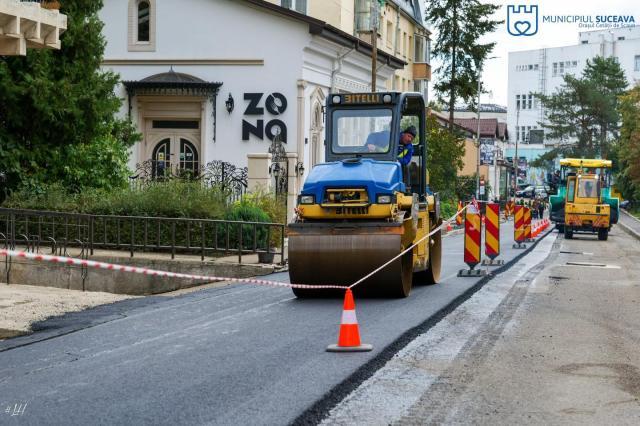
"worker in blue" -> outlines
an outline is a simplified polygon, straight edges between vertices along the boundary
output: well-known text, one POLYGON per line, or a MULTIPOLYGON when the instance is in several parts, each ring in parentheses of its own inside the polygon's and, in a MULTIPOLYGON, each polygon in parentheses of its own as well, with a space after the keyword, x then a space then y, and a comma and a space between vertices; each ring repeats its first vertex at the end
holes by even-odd
POLYGON ((410 163, 413 153, 413 145, 412 143, 417 133, 415 126, 412 125, 405 128, 400 135, 400 139, 398 155, 398 160, 402 165, 406 165, 410 163))
MULTIPOLYGON (((399 141, 398 160, 403 166, 410 163, 413 153, 413 147, 412 143, 417 133, 415 126, 409 126, 401 132, 399 141)), ((379 132, 374 132, 369 135, 365 144, 366 149, 370 152, 387 152, 388 150, 390 135, 388 130, 384 130, 379 132)))

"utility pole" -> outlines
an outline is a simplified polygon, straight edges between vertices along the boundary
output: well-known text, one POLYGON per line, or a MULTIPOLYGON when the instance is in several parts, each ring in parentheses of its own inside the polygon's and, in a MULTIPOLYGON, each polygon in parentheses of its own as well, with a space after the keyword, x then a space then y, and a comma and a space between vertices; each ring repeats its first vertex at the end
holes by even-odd
POLYGON ((482 63, 480 63, 478 70, 478 85, 477 89, 478 93, 477 110, 477 132, 476 136, 477 148, 477 154, 476 177, 476 199, 480 199, 480 175, 479 171, 480 167, 480 153, 481 149, 480 136, 480 104, 481 82, 481 75, 482 63))
POLYGON ((370 6, 371 12, 371 16, 370 20, 371 24, 371 37, 372 53, 371 88, 371 92, 376 92, 377 83, 376 79, 377 75, 377 25, 379 13, 378 6, 378 0, 371 0, 370 6))
POLYGON ((519 120, 520 106, 518 103, 516 106, 517 110, 516 123, 516 134, 515 153, 514 158, 515 174, 513 188, 513 199, 514 205, 516 200, 517 183, 518 177, 518 141, 520 132, 519 131, 519 120))

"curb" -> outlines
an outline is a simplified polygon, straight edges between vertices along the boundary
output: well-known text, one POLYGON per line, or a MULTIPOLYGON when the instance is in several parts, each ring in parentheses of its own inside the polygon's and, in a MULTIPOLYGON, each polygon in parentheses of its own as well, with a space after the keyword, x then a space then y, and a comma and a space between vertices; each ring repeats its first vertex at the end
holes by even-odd
MULTIPOLYGON (((621 226, 624 230, 634 238, 640 241, 640 233, 636 231, 629 226, 623 223, 621 222, 623 221, 618 221, 617 225, 621 226)), ((638 224, 640 224, 640 220, 623 209, 619 210, 627 217, 632 220, 638 222, 638 224)))
POLYGON ((540 234, 539 238, 526 249, 504 265, 492 271, 492 273, 479 280, 465 291, 459 295, 433 315, 420 324, 408 330, 401 335, 397 339, 381 350, 378 355, 361 366, 351 375, 334 387, 297 417, 291 424, 300 425, 319 424, 329 413, 334 407, 365 381, 371 377, 401 350, 418 336, 428 331, 459 306, 470 298, 486 284, 499 274, 506 271, 516 264, 519 260, 533 250, 544 238, 553 233, 554 228, 550 227, 545 233, 540 234))
POLYGON ((620 211, 626 215, 626 216, 635 221, 639 223, 640 225, 640 219, 639 219, 625 210, 626 209, 620 209, 620 211))
POLYGON ((619 221, 617 224, 619 226, 634 238, 640 241, 640 233, 637 232, 628 226, 619 221))

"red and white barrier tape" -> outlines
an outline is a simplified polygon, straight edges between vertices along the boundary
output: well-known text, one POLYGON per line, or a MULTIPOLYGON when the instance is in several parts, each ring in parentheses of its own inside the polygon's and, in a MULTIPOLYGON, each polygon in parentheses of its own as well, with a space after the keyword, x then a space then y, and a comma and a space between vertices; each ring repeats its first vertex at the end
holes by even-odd
POLYGON ((406 253, 420 243, 442 229, 445 226, 450 223, 470 205, 468 204, 427 235, 423 237, 396 256, 364 277, 349 286, 296 284, 251 278, 246 279, 203 275, 184 274, 132 266, 128 266, 98 261, 79 259, 69 257, 39 254, 13 250, 0 249, 0 256, 5 256, 45 262, 78 266, 90 268, 101 269, 123 272, 127 272, 169 278, 179 278, 211 282, 216 281, 226 281, 238 283, 246 283, 269 286, 293 288, 312 289, 337 289, 344 290, 354 287, 381 270, 406 253))
POLYGON ((352 288, 364 281, 390 264, 412 249, 420 243, 434 234, 440 231, 444 227, 449 224, 459 215, 463 212, 469 207, 470 203, 469 203, 460 210, 456 212, 453 216, 446 220, 439 226, 433 230, 431 232, 414 243, 406 249, 384 264, 362 278, 358 280, 349 286, 349 288, 352 288))
POLYGON ((169 278, 179 278, 211 282, 216 281, 227 281, 239 283, 247 283, 270 286, 295 288, 318 289, 339 289, 346 290, 347 286, 327 285, 315 285, 295 284, 251 278, 244 279, 203 275, 184 274, 132 266, 128 266, 97 261, 72 258, 68 257, 39 254, 12 250, 0 249, 0 256, 6 256, 46 262, 87 267, 92 268, 134 273, 169 278))

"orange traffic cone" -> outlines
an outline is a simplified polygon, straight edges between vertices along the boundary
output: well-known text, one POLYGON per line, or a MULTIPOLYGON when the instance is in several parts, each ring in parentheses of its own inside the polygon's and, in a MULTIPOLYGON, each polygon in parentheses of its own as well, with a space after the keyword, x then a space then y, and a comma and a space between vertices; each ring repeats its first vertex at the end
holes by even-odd
POLYGON ((340 328, 339 332, 338 343, 327 346, 327 351, 332 352, 351 352, 372 351, 372 345, 368 344, 362 344, 360 340, 359 330, 355 310, 355 304, 351 289, 347 289, 346 292, 344 302, 340 328))

